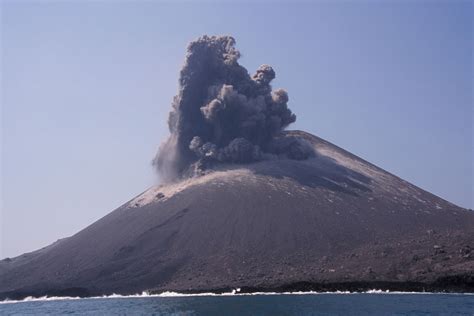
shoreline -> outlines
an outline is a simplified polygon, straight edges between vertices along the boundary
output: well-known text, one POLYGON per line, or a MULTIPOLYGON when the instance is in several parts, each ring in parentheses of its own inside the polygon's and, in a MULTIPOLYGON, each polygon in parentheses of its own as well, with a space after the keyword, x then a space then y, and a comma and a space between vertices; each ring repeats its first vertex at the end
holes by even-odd
POLYGON ((329 292, 253 292, 243 293, 235 290, 231 292, 219 293, 207 292, 190 294, 192 293, 164 292, 157 294, 150 294, 146 292, 139 294, 125 295, 115 294, 100 296, 81 297, 61 296, 28 297, 18 300, 10 300, 8 299, 0 301, 0 304, 10 304, 34 302, 54 301, 75 300, 111 299, 153 298, 178 298, 201 297, 228 297, 251 296, 267 296, 290 295, 360 295, 364 294, 375 295, 459 295, 474 296, 474 293, 470 292, 420 292, 394 291, 375 289, 366 291, 360 292, 341 291, 329 292))
POLYGON ((432 283, 406 282, 355 282, 333 283, 319 283, 301 282, 275 287, 228 287, 216 289, 183 290, 175 289, 152 289, 146 290, 141 293, 133 293, 125 291, 106 292, 90 291, 85 288, 75 287, 77 288, 56 289, 25 291, 13 291, 5 293, 0 293, 0 304, 9 303, 49 300, 86 299, 117 298, 174 297, 225 296, 264 295, 301 295, 342 294, 442 294, 465 295, 474 295, 474 283, 470 282, 459 284, 454 283, 448 284, 439 279, 432 283))

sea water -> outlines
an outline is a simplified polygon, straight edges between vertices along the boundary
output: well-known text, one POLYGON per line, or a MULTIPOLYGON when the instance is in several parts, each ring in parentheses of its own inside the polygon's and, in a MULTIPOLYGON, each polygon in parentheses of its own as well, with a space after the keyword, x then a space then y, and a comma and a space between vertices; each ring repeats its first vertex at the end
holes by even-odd
POLYGON ((36 299, 30 298, 20 301, 6 301, 0 302, 0 315, 63 315, 67 314, 86 315, 465 315, 474 316, 474 294, 440 294, 418 293, 389 293, 378 291, 372 291, 367 293, 321 293, 253 294, 249 295, 232 293, 221 295, 206 294, 196 295, 182 295, 174 293, 166 293, 159 295, 114 296, 90 298, 42 298, 36 299))

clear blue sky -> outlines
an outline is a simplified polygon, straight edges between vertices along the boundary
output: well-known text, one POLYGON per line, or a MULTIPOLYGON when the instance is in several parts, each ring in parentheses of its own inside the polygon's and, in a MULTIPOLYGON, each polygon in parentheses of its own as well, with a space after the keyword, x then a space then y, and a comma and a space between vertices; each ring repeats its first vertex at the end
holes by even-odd
POLYGON ((280 3, 200 4, 184 3, 172 5, 160 2, 88 2, 70 1, 66 3, 3 1, 1 21, 2 93, 2 205, 0 257, 15 256, 38 248, 78 231, 141 192, 156 181, 150 162, 160 142, 167 134, 166 120, 172 98, 177 90, 178 73, 183 61, 187 42, 203 34, 229 34, 234 36, 243 55, 241 62, 251 73, 262 63, 273 65, 278 75, 273 87, 284 87, 289 91, 291 109, 299 116, 292 128, 305 130, 324 138, 405 179, 460 206, 473 208, 473 145, 472 62, 473 7, 471 2, 449 1, 349 2, 280 3))

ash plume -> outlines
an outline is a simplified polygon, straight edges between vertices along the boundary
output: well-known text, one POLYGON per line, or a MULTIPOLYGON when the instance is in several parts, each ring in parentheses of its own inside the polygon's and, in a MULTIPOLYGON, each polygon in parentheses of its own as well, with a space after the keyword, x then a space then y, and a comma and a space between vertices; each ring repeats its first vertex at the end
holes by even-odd
POLYGON ((287 126, 295 121, 296 117, 287 105, 289 99, 286 91, 282 89, 272 90, 270 83, 275 77, 275 72, 271 66, 263 65, 258 68, 254 75, 250 76, 246 69, 237 62, 241 54, 235 47, 235 39, 230 36, 203 36, 189 44, 184 65, 180 73, 178 96, 174 97, 168 121, 170 136, 161 146, 153 162, 164 180, 171 180, 196 171, 203 170, 217 163, 247 163, 267 159, 285 158, 294 159, 305 159, 313 155, 313 149, 303 140, 279 135, 287 126))

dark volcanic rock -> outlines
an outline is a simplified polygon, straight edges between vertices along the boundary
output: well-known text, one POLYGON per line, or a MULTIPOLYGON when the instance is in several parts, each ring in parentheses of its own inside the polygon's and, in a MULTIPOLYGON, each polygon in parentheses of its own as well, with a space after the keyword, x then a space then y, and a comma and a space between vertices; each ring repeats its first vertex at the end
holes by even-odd
POLYGON ((443 200, 319 138, 306 133, 293 131, 286 134, 306 139, 315 146, 317 156, 307 160, 271 160, 245 165, 223 165, 208 174, 169 185, 152 188, 75 235, 40 250, 0 262, 0 297, 19 298, 30 295, 78 295, 83 296, 114 293, 136 293, 146 290, 158 292, 168 290, 191 292, 240 288, 244 291, 261 290, 360 290, 369 289, 474 291, 474 213, 443 200))

